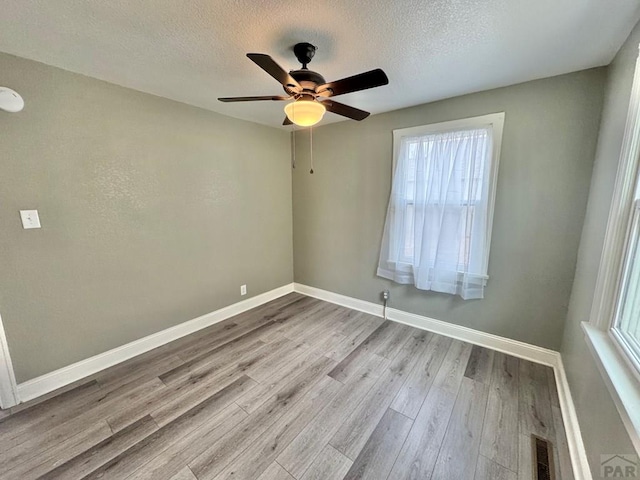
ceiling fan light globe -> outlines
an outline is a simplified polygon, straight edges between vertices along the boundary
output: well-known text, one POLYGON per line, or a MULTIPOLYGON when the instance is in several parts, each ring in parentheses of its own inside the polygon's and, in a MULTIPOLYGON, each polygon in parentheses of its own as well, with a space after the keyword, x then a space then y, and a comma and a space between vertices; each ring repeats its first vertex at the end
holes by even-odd
POLYGON ((314 125, 321 121, 326 110, 322 104, 314 100, 299 100, 288 104, 284 108, 286 114, 290 121, 299 126, 305 127, 314 125))

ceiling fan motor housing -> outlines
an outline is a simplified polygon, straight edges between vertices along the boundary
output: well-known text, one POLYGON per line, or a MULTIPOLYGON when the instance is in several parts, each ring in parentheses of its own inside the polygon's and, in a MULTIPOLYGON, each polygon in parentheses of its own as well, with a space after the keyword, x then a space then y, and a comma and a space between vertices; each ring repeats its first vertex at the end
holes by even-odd
MULTIPOLYGON (((301 69, 299 70, 294 70, 289 72, 292 77, 302 86, 305 91, 309 91, 309 93, 315 92, 316 86, 325 84, 326 82, 322 75, 316 72, 306 69, 301 69)), ((291 94, 295 94, 295 91, 289 90, 285 87, 285 91, 291 94)))

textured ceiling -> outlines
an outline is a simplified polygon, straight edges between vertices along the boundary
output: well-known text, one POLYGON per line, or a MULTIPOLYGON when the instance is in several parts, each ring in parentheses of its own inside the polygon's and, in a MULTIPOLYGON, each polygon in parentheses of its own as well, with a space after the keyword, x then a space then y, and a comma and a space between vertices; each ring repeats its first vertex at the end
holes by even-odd
MULTIPOLYGON (((284 116, 281 102, 222 104, 215 99, 220 96, 281 94, 280 85, 245 57, 246 52, 269 53, 287 70, 299 68, 290 48, 298 41, 308 41, 319 47, 310 68, 333 80, 378 67, 383 68, 390 78, 390 85, 337 98, 341 102, 378 113, 458 95, 608 64, 640 17, 639 0, 321 0, 315 1, 251 0, 0 0, 0 50, 143 91, 202 107, 242 119, 278 126, 284 116)), ((322 123, 343 119, 328 113, 322 123)), ((20 85, 10 85, 19 92, 20 85)))

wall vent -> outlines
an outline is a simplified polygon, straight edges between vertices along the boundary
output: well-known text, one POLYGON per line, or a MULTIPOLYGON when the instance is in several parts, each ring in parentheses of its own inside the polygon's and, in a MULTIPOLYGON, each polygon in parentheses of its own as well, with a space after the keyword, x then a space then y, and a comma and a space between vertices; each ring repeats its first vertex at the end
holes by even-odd
POLYGON ((531 435, 532 441, 534 472, 534 480, 555 480, 552 447, 549 441, 546 440, 535 435, 531 435))

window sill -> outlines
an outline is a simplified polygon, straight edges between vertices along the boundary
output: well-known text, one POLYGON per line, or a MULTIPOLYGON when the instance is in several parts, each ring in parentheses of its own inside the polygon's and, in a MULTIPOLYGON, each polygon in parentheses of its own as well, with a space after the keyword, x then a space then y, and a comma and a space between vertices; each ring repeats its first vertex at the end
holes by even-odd
POLYGON ((640 383, 636 374, 621 354, 608 332, 603 331, 584 321, 582 327, 585 333, 588 345, 596 361, 597 366, 603 377, 636 451, 640 454, 640 383))

